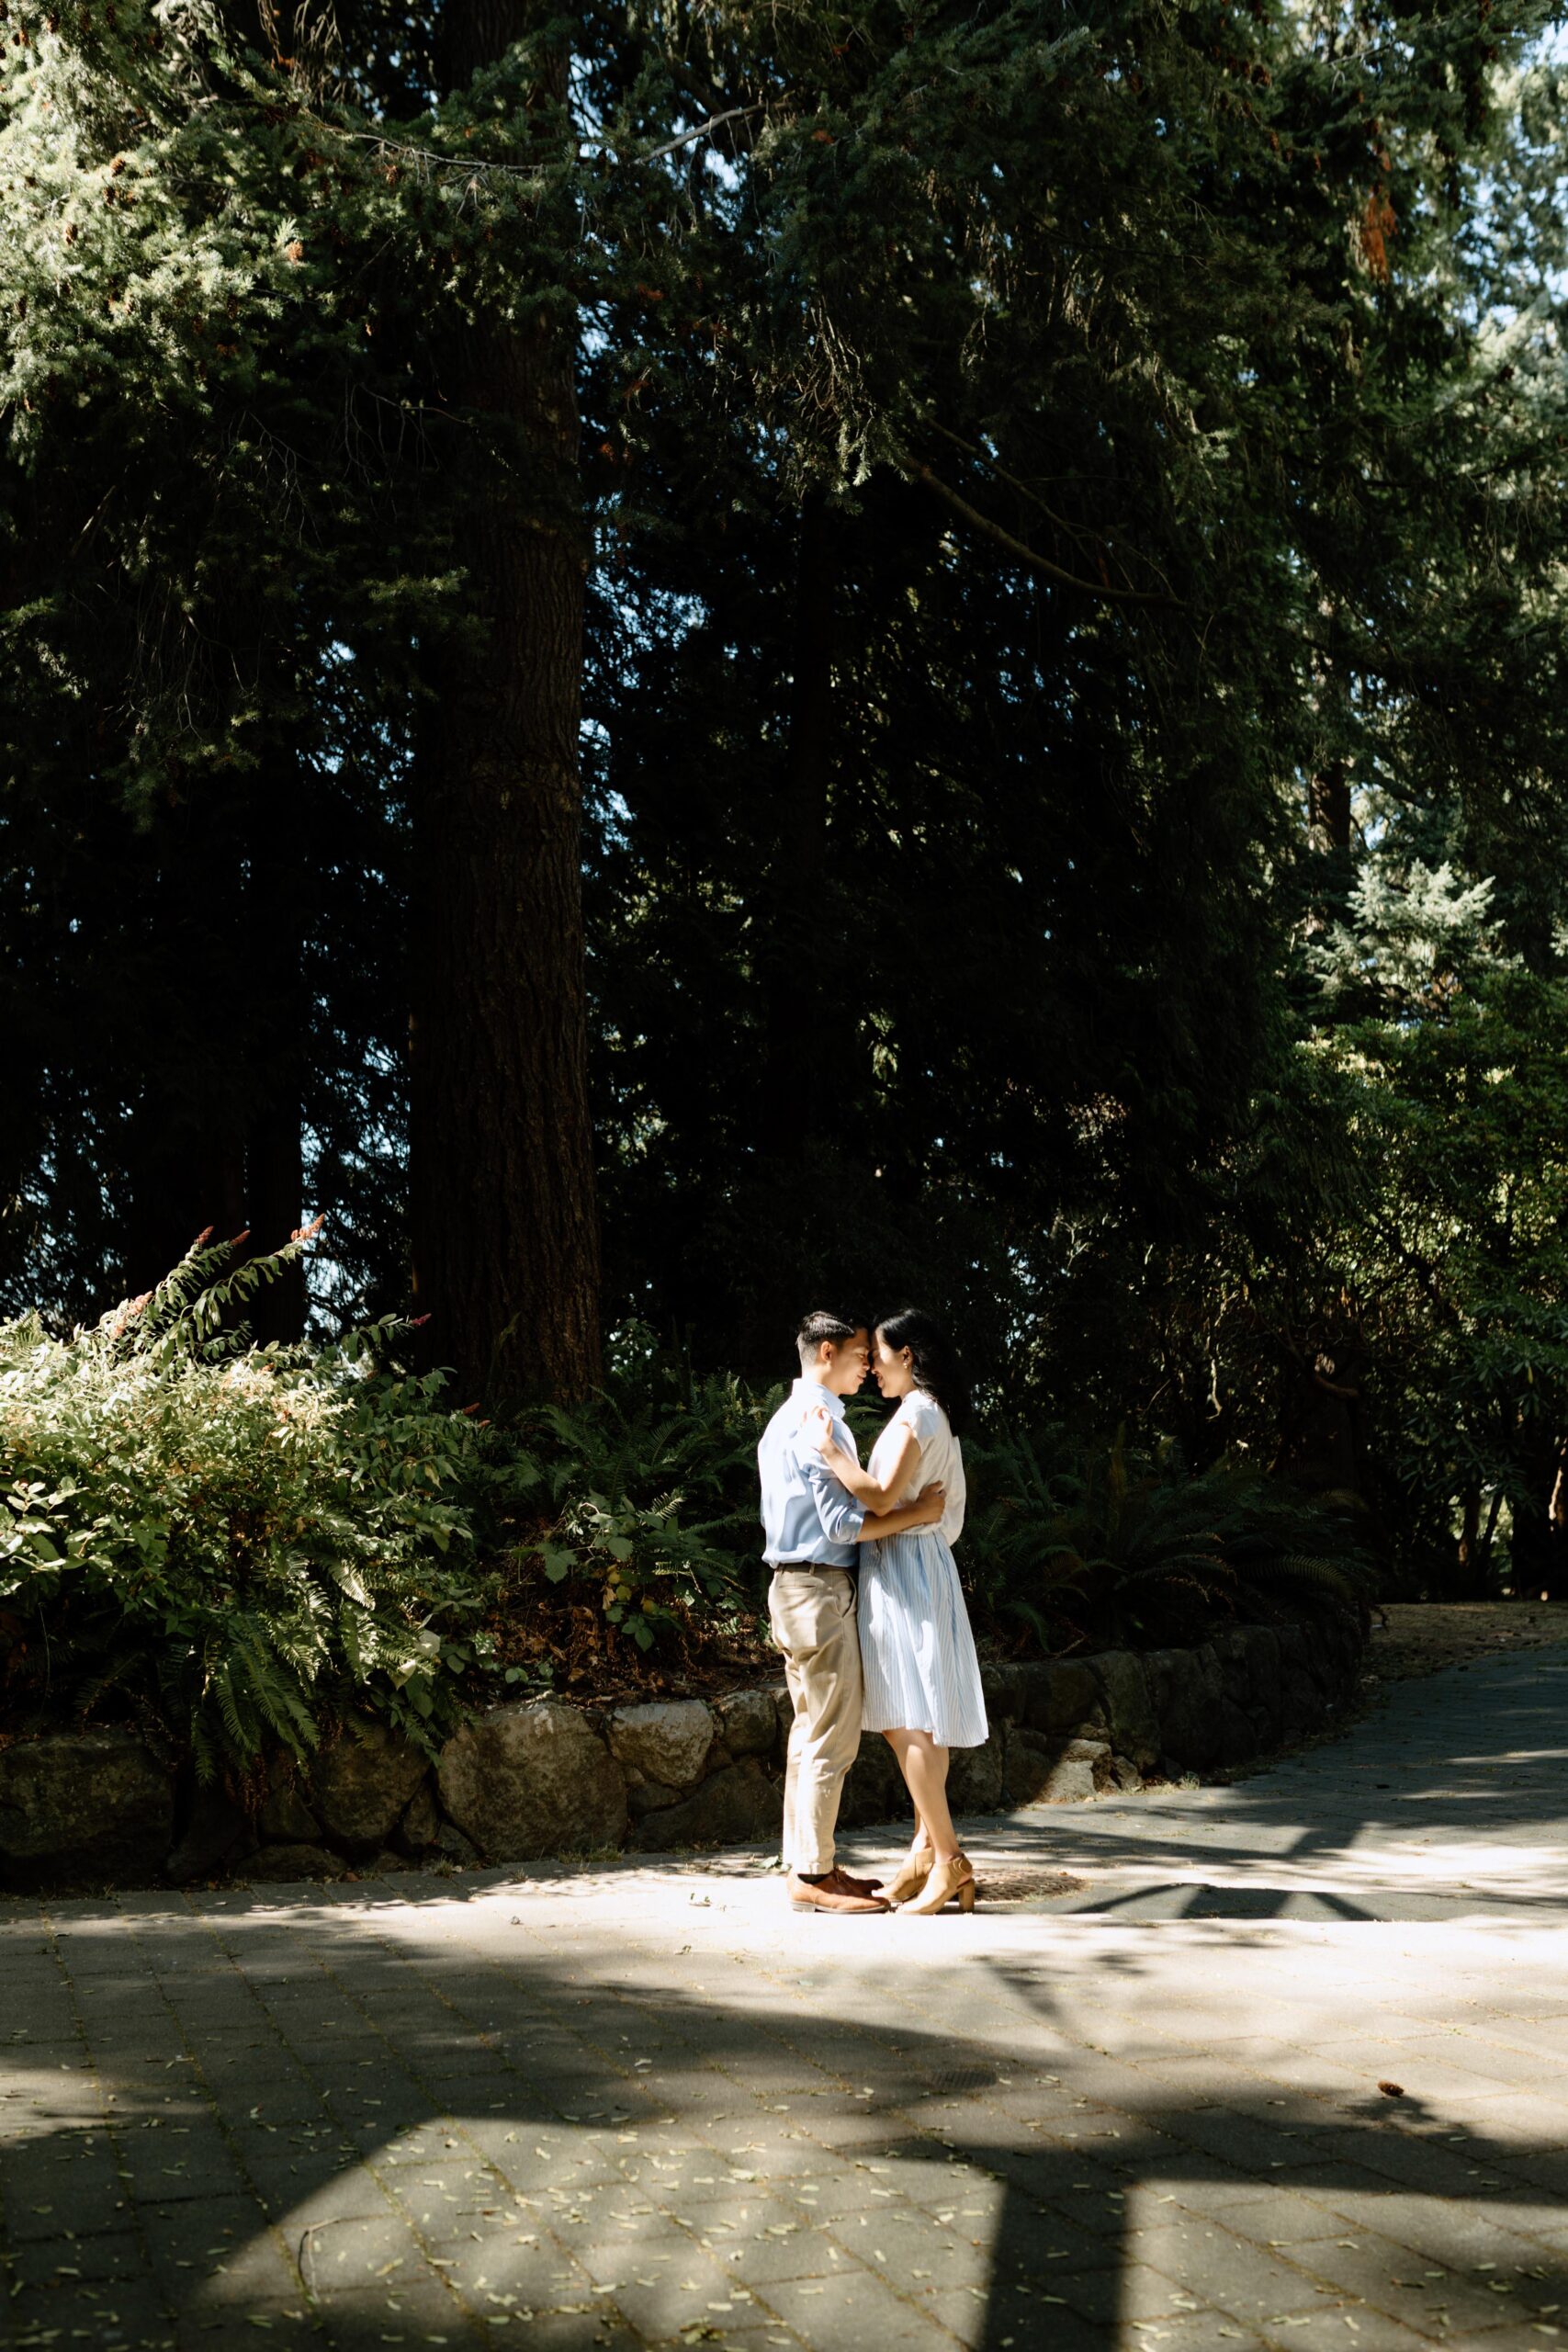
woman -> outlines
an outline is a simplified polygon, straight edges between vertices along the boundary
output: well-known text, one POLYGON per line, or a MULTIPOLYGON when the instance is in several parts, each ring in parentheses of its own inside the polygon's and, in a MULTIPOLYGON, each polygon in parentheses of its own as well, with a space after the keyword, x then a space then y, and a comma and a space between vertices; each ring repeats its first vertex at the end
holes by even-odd
POLYGON ((939 1326, 920 1311, 906 1308, 875 1327, 873 1372, 884 1397, 898 1401, 863 1470, 835 1442, 828 1415, 819 1408, 808 1419, 814 1442, 835 1477, 870 1512, 895 1510, 933 1480, 946 1488, 941 1522, 865 1544, 861 1570, 860 1632, 864 1679, 863 1727, 882 1732, 896 1754, 915 1808, 918 1826, 910 1852, 885 1895, 915 1914, 937 1913, 955 1895, 965 1912, 975 1906, 975 1874, 956 1838, 945 1793, 950 1748, 983 1745, 988 1729, 977 1659, 951 1547, 963 1529, 966 1495, 962 1456, 955 1433, 967 1419, 967 1396, 953 1350, 939 1326))

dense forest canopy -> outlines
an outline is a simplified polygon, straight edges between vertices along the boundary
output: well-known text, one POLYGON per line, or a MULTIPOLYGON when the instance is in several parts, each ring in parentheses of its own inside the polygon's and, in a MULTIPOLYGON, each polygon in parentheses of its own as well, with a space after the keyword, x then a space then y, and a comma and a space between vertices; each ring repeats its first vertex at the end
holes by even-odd
POLYGON ((10 0, 0 143, 6 704, 0 760, 8 1114, 0 1144, 0 1299, 68 1325, 153 1282, 202 1227, 272 1247, 320 1214, 321 1243, 254 1304, 264 1340, 412 1304, 463 1394, 579 1396, 647 1339, 769 1380, 803 1306, 917 1298, 953 1320, 983 1391, 1010 1412, 1168 1436, 1200 1466, 1230 1453, 1362 1497, 1410 1577, 1559 1577, 1568 1440, 1568 931, 1562 90, 1551 11, 1496 0, 1400 6, 919 0, 547 10, 528 1, 10 0))

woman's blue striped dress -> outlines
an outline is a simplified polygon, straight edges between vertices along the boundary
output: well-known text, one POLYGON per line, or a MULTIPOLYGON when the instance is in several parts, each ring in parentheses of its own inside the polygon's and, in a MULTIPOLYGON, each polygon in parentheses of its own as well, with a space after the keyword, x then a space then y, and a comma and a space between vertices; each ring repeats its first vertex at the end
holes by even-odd
POLYGON ((868 1467, 879 1476, 878 1451, 888 1459, 904 1426, 912 1426, 921 1446, 918 1473, 898 1500, 910 1499, 929 1479, 943 1479, 948 1499, 942 1522, 862 1546, 859 1619, 863 1676, 863 1728, 874 1732, 898 1728, 923 1730, 942 1746, 965 1747, 984 1744, 988 1729, 977 1657, 951 1545, 962 1530, 964 1498, 962 1457, 944 1413, 923 1391, 910 1391, 880 1437, 868 1467))

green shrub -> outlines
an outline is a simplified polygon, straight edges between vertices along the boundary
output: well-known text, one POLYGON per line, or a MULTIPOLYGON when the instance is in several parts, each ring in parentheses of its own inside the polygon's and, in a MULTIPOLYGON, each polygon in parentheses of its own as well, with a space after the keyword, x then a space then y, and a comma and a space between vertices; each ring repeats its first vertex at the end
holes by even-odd
POLYGON ((381 1715, 428 1746, 457 1720, 460 1682, 482 1651, 475 1514, 499 1479, 513 1492, 538 1476, 524 1457, 495 1466, 484 1431, 442 1404, 442 1376, 408 1377, 390 1361, 400 1328, 391 1317, 324 1350, 253 1347, 237 1311, 303 1244, 235 1267, 230 1249, 197 1246, 156 1290, 62 1340, 28 1317, 0 1327, 0 1461, 10 1507, 0 1537, 0 1607, 10 1639, 9 1713, 16 1725, 118 1714, 166 1729, 209 1778, 224 1763, 244 1770, 275 1743, 301 1757, 319 1741, 322 1718, 349 1705, 381 1715))
POLYGON ((750 1633, 763 1596, 756 1460, 757 1440, 776 1398, 758 1402, 732 1375, 694 1376, 684 1362, 637 1344, 629 1356, 626 1339, 604 1389, 589 1404, 571 1409, 547 1406, 523 1417, 517 1435, 543 1472, 536 1507, 547 1497, 548 1515, 519 1548, 537 1555, 549 1583, 593 1595, 607 1623, 648 1653, 664 1626, 705 1615, 733 1633, 750 1633))
MULTIPOLYGON (((447 1407, 442 1374, 409 1375, 395 1362, 401 1327, 391 1317, 325 1348, 254 1347, 242 1317, 244 1301, 299 1251, 235 1265, 230 1250, 197 1247, 155 1291, 62 1340, 27 1317, 0 1328, 0 1470, 9 1508, 0 1529, 0 1645, 9 1730, 128 1718, 193 1758, 199 1774, 246 1774, 269 1749, 306 1756, 336 1717, 368 1712, 434 1747, 474 1702, 564 1673, 584 1686, 655 1672, 747 1673, 768 1658, 754 1449, 777 1394, 757 1398, 731 1377, 701 1377, 635 1332, 600 1395, 577 1409, 538 1408, 502 1430, 447 1407)), ((1150 1453, 999 1429, 966 1440, 971 1513, 961 1555, 978 1626, 1017 1650, 1183 1639, 1226 1617, 1361 1593, 1367 1568, 1347 1516, 1234 1466, 1190 1476, 1169 1447, 1150 1453)), ((880 1417, 855 1409, 863 1450, 880 1417)))

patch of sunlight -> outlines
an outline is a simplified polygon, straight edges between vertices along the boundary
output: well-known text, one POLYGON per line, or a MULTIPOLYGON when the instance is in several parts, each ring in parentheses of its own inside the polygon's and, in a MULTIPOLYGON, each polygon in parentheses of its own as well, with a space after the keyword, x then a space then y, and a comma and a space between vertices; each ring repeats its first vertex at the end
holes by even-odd
POLYGON ((5 2098, 0 2103, 0 2123, 6 2138, 17 2141, 64 2129, 90 2130, 103 2125, 105 2115, 98 2077, 81 2064, 58 2064, 51 2069, 18 2065, 7 2055, 3 2069, 5 2098))

